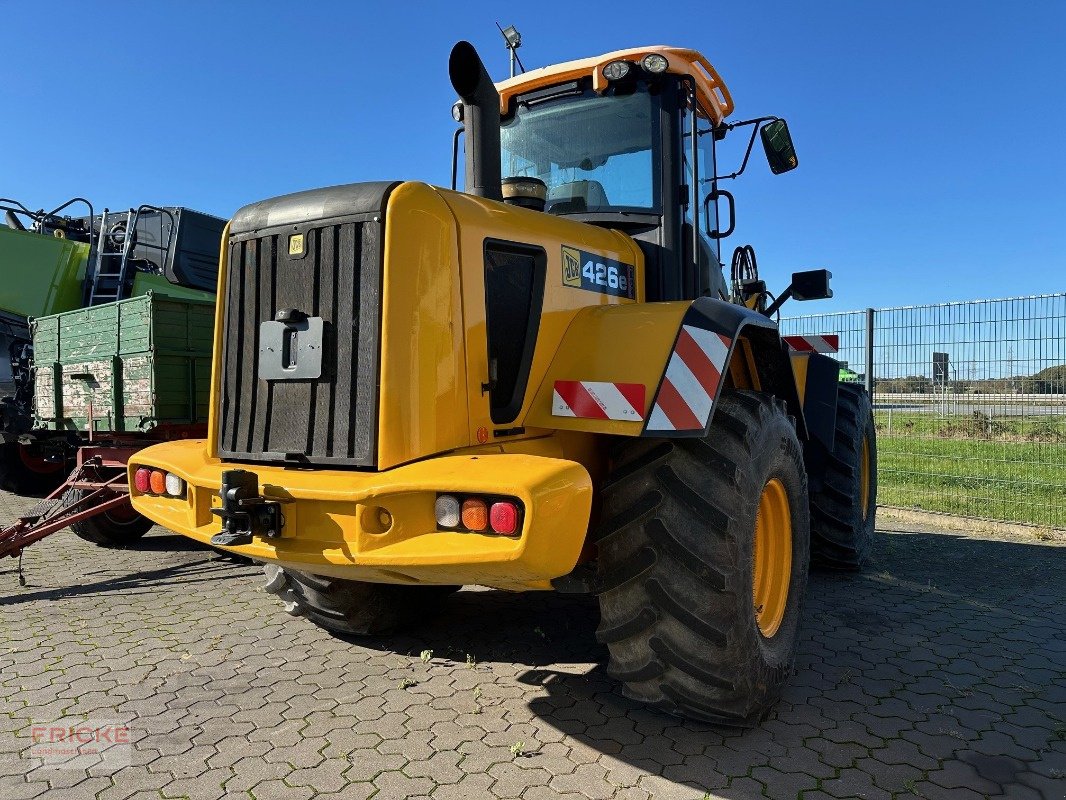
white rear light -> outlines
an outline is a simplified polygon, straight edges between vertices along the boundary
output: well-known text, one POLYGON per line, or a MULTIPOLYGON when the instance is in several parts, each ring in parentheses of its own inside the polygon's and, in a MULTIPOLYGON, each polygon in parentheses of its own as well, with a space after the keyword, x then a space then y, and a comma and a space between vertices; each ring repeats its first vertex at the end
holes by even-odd
POLYGON ((458 526, 460 522, 460 517, 461 507, 457 498, 449 495, 440 495, 435 502, 435 515, 438 526, 444 528, 454 528, 458 526))
POLYGON ((176 474, 168 472, 165 478, 165 486, 167 494, 175 497, 179 497, 184 493, 185 487, 185 483, 183 479, 176 474))

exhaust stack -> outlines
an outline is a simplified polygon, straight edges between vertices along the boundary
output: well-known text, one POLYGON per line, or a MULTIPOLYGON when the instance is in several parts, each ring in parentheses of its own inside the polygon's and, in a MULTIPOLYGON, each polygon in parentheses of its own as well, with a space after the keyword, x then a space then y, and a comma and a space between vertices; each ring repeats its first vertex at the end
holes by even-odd
POLYGON ((449 74, 453 87, 463 102, 463 119, 466 137, 465 150, 465 191, 471 194, 495 200, 502 200, 501 182, 500 123, 500 97, 474 46, 466 41, 460 41, 452 49, 449 59, 449 74))

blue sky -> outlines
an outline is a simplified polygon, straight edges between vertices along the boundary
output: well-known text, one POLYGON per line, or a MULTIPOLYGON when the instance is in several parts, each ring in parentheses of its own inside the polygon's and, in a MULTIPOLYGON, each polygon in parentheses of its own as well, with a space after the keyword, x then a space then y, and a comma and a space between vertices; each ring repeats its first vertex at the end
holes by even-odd
POLYGON ((78 193, 113 209, 143 202, 184 205, 227 216, 244 203, 304 188, 371 179, 418 179, 445 185, 449 179, 452 94, 445 69, 452 42, 465 37, 477 45, 495 77, 505 77, 507 56, 493 21, 516 24, 525 38, 520 55, 528 68, 642 44, 672 44, 700 49, 717 67, 735 98, 738 118, 774 113, 788 118, 801 161, 798 171, 774 178, 759 158, 735 186, 739 224, 726 249, 750 241, 771 287, 783 286, 792 270, 825 267, 834 272, 835 299, 788 307, 789 314, 1066 290, 1066 164, 1061 156, 1066 107, 1061 97, 1066 71, 1066 3, 1049 0, 1025 2, 780 2, 456 4, 265 2, 155 2, 92 4, 52 3, 46 16, 31 2, 0 2, 5 73, 0 89, 6 123, 0 130, 0 194, 36 207, 55 205, 78 193))

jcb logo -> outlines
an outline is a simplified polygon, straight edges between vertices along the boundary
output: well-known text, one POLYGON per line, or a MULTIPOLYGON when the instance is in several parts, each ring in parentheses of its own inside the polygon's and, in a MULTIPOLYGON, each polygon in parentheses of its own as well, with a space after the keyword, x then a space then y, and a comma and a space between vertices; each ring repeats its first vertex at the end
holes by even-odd
POLYGON ((581 263, 579 251, 566 247, 562 247, 563 271, 563 283, 566 285, 581 288, 581 263))

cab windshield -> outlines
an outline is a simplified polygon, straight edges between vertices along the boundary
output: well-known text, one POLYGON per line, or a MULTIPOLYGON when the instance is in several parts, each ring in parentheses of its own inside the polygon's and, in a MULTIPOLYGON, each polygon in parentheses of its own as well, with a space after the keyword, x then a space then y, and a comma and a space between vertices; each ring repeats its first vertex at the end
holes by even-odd
POLYGON ((659 163, 660 118, 658 100, 643 89, 627 95, 601 96, 589 91, 570 97, 547 100, 539 104, 520 104, 516 113, 501 125, 502 171, 504 177, 538 177, 548 186, 546 211, 558 214, 613 211, 658 212, 660 206, 659 175, 654 165, 659 163))

